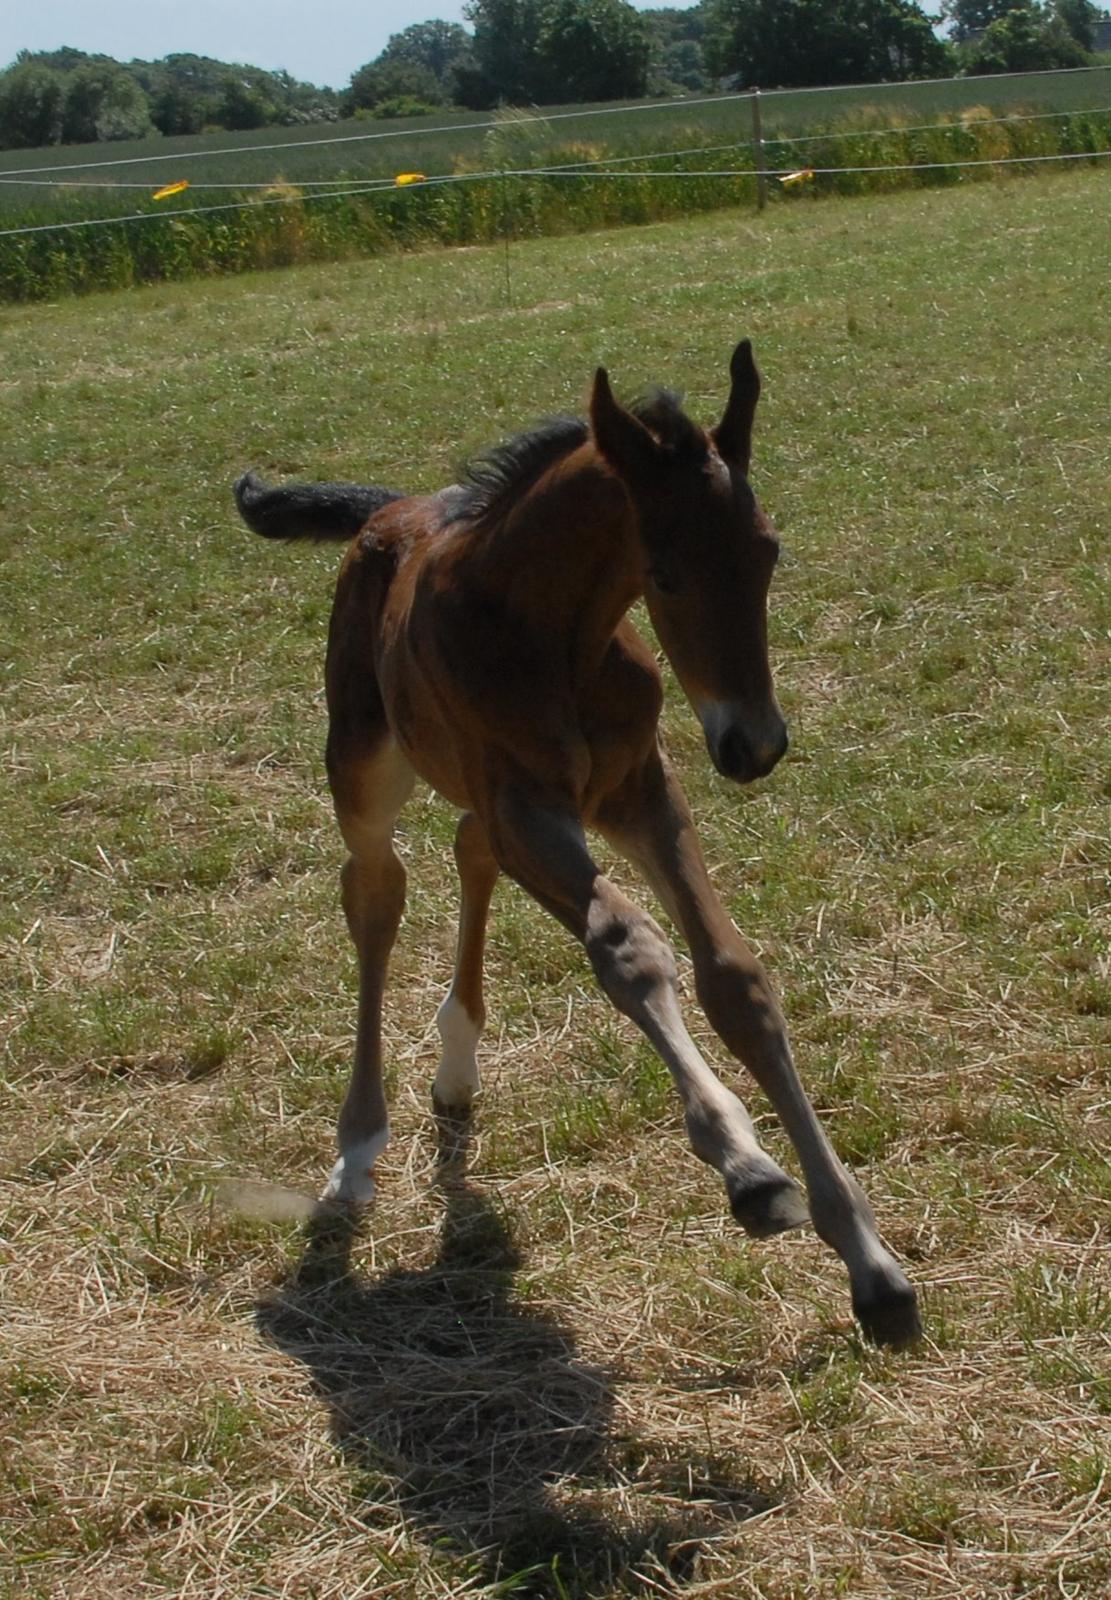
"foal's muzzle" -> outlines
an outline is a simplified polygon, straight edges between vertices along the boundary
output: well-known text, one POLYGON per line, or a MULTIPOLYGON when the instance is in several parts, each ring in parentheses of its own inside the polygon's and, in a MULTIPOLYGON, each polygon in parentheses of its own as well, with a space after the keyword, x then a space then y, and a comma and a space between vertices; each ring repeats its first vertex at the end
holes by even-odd
POLYGON ((777 717, 774 721, 756 728, 739 720, 721 722, 716 726, 709 720, 704 724, 707 746, 714 766, 721 775, 733 781, 747 783, 767 775, 778 763, 788 748, 788 732, 782 718, 777 717))

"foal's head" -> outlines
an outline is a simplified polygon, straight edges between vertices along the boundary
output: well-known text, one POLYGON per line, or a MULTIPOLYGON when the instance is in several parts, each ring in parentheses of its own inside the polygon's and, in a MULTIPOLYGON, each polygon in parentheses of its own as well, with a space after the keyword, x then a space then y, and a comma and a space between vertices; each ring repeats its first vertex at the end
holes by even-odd
POLYGON ((748 340, 738 345, 731 360, 731 391, 721 422, 707 433, 683 413, 675 397, 664 392, 628 411, 615 401, 604 368, 597 372, 591 403, 591 422, 597 450, 626 486, 636 512, 643 565, 643 589, 649 613, 661 643, 702 724, 712 761, 722 775, 745 783, 770 772, 787 748, 787 730, 774 694, 767 642, 767 598, 779 544, 747 481, 752 423, 761 385, 748 340))

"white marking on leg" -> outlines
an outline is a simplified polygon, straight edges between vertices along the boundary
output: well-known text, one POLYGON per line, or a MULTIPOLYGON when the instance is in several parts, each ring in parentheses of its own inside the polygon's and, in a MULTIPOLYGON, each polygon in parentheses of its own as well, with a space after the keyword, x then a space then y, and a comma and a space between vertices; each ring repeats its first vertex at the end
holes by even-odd
POLYGON ((321 1198, 362 1206, 370 1206, 375 1194, 374 1166, 386 1146, 389 1136, 388 1125, 368 1138, 358 1141, 342 1152, 335 1164, 321 1198))
POLYGON ((467 1107, 481 1085, 476 1053, 480 1030, 463 1005, 453 994, 449 993, 439 1008, 436 1019, 442 1043, 442 1052, 434 1083, 434 1095, 444 1106, 461 1109, 467 1107))

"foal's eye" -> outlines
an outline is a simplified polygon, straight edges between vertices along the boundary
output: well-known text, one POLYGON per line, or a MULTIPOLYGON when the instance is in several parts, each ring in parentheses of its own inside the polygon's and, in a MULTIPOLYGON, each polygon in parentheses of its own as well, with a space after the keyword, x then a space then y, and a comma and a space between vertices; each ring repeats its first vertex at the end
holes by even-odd
POLYGON ((679 590, 680 586, 674 574, 668 570, 653 566, 649 570, 649 576, 654 586, 661 594, 676 594, 679 590))

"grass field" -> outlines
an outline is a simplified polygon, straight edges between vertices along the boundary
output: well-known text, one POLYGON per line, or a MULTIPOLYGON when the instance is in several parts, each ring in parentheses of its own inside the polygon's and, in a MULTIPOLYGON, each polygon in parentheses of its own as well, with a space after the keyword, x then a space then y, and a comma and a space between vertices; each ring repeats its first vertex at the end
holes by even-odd
MULTIPOLYGON (((707 102, 546 109, 543 116, 514 112, 480 115, 454 111, 395 125, 361 122, 0 154, 0 300, 42 299, 68 293, 387 252, 391 249, 489 242, 507 232, 524 237, 662 220, 740 204, 755 206, 751 102, 728 96, 707 102), (618 181, 582 176, 475 181, 476 173, 618 162, 618 181), (345 193, 350 185, 413 171, 452 182, 369 194, 345 193), (152 192, 172 179, 188 179, 190 189, 168 202, 154 202, 152 192), (312 183, 334 185, 337 197, 322 199, 312 183), (718 176, 645 177, 650 170, 718 176)), ((783 173, 801 167, 866 170, 817 178, 810 191, 847 193, 980 180, 994 175, 991 166, 938 169, 938 164, 1077 154, 1111 148, 1111 68, 1086 71, 802 92, 771 92, 764 97, 764 165, 783 173)))
MULTIPOLYGON (((101 171, 96 176, 132 178, 160 187, 169 167, 178 176, 178 163, 144 158, 181 156, 181 173, 201 187, 205 178, 235 182, 304 181, 342 176, 391 177, 399 171, 451 172, 460 164, 483 165, 492 114, 445 109, 421 118, 337 123, 230 133, 222 130, 202 135, 0 152, 0 172, 16 173, 96 161, 129 162, 126 171, 101 171), (214 157, 208 152, 230 150, 241 153, 214 157)), ((918 123, 984 105, 1001 116, 1017 110, 1074 112, 1111 107, 1111 68, 1097 70, 878 85, 820 91, 770 91, 762 96, 762 118, 767 135, 800 135, 838 127, 845 119, 875 111, 918 123)), ((600 140, 617 155, 669 145, 752 139, 751 107, 747 100, 730 97, 647 106, 636 104, 546 107, 537 112, 541 138, 551 143, 600 140)), ((0 188, 0 210, 27 203, 27 190, 0 188)))
MULTIPOLYGON (((443 251, 1 310, 5 638, 0 1191, 0 1595, 90 1600, 104 1596, 607 1600, 622 1595, 959 1600, 1105 1595, 1111 1582, 1111 1280, 1108 599, 1107 175, 1089 172, 527 243, 513 250, 510 308, 500 250, 443 251), (357 1239, 306 1240, 277 1185, 311 1195, 326 1176, 354 1021, 351 960, 337 902, 338 841, 323 788, 320 668, 336 551, 267 547, 235 522, 228 487, 238 471, 368 479, 420 489, 448 482, 460 456, 548 410, 577 409, 599 360, 627 395, 655 380, 679 384, 705 421, 721 408, 728 351, 752 334, 766 379, 754 479, 785 538, 771 631, 793 751, 768 783, 741 793, 712 776, 692 716, 673 694, 666 724, 721 890, 773 970, 814 1100, 925 1296, 928 1342, 912 1355, 875 1354, 853 1332, 840 1266, 809 1232, 751 1245, 729 1223, 716 1177, 691 1160, 663 1071, 596 994, 578 949, 510 886, 495 899, 483 1098, 466 1181, 437 1185, 428 1089, 453 937, 452 816, 419 794, 404 817, 411 890, 386 1017, 394 1128, 375 1213, 357 1239)), ((755 1092, 748 1099, 778 1156, 784 1148, 755 1092)))

